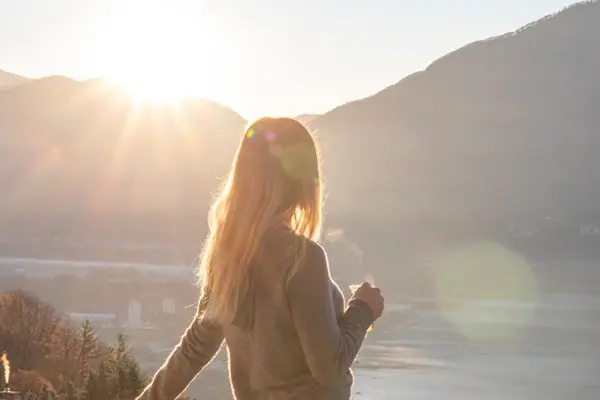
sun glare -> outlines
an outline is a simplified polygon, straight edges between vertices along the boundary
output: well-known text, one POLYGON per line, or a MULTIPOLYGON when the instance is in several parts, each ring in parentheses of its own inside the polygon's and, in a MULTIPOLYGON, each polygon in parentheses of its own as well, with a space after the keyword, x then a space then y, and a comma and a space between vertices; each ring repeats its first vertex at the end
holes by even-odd
POLYGON ((169 105, 189 95, 182 89, 185 85, 185 82, 180 82, 167 74, 163 74, 158 71, 146 71, 136 74, 132 72, 131 74, 115 74, 110 76, 109 79, 120 87, 137 103, 149 103, 157 105, 169 105))
POLYGON ((178 15, 176 7, 152 7, 144 2, 134 2, 115 9, 111 24, 102 40, 98 57, 108 79, 122 87, 135 101, 162 104, 168 104, 186 97, 199 94, 191 92, 191 88, 198 88, 205 78, 201 69, 203 61, 202 54, 203 44, 208 41, 207 32, 201 30, 202 23, 186 20, 186 15, 178 15))

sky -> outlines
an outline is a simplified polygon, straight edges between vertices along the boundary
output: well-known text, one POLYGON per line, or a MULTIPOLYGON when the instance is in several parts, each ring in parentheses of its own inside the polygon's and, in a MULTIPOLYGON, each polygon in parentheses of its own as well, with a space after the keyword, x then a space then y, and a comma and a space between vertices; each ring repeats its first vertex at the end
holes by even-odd
POLYGON ((34 78, 51 75, 65 75, 79 80, 106 75, 146 95, 187 95, 219 101, 250 119, 263 115, 295 115, 307 113, 323 113, 344 103, 373 94, 411 73, 425 68, 436 59, 471 42, 507 32, 554 12, 573 2, 560 0, 230 0, 0 0, 0 69, 34 78))

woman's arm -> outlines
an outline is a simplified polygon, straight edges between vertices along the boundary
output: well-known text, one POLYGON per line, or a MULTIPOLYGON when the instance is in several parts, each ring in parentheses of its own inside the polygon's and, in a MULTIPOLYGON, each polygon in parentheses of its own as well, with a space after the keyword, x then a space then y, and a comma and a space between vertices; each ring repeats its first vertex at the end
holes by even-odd
POLYGON ((221 326, 215 322, 201 317, 203 311, 199 309, 198 313, 186 331, 181 340, 163 365, 157 372, 150 383, 136 400, 174 400, 184 391, 199 372, 213 359, 223 342, 224 338, 221 326))
POLYGON ((288 299, 292 315, 307 362, 313 376, 319 383, 328 386, 335 385, 342 380, 355 358, 366 335, 367 330, 374 320, 372 311, 367 304, 359 300, 351 299, 343 316, 338 322, 334 309, 328 262, 324 249, 314 242, 309 242, 306 257, 288 283, 288 299))

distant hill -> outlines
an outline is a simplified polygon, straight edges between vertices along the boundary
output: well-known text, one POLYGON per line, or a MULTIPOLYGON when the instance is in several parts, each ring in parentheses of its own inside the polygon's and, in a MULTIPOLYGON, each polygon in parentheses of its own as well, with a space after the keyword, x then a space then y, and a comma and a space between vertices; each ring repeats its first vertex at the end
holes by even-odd
POLYGON ((454 221, 473 219, 541 218, 545 215, 600 215, 600 155, 600 113, 597 108, 600 103, 600 2, 586 2, 572 6, 511 33, 472 43, 437 60, 424 70, 413 74, 372 96, 343 105, 311 121, 309 126, 319 132, 324 150, 331 192, 328 205, 349 217, 375 219, 383 222, 431 219, 454 221))
MULTIPOLYGON (((183 237, 187 228, 195 232, 204 231, 206 209, 219 178, 225 174, 245 123, 241 116, 225 106, 209 101, 193 99, 185 100, 171 110, 150 106, 138 106, 125 96, 120 89, 100 79, 82 82, 58 75, 28 82, 12 89, 0 92, 0 166, 4 171, 0 176, 0 237, 8 234, 43 235, 136 236, 140 238, 171 230, 175 224, 183 237), (189 219, 191 215, 203 217, 196 220, 189 219)), ((178 232, 172 240, 182 240, 178 232)))
POLYGON ((0 90, 17 86, 26 82, 28 78, 19 75, 4 71, 0 70, 0 90))

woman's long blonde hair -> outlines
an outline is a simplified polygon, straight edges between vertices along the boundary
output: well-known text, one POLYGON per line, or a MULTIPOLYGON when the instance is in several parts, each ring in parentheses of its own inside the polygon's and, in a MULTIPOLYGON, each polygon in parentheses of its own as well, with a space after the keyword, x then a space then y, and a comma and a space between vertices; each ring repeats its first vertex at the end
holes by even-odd
MULTIPOLYGON (((317 147, 311 135, 302 124, 292 118, 262 118, 251 124, 244 134, 233 161, 230 173, 221 192, 214 202, 209 214, 209 232, 201 255, 199 269, 202 292, 201 299, 207 302, 207 315, 223 321, 231 322, 236 314, 238 306, 251 289, 249 278, 266 233, 273 228, 288 227, 301 237, 315 241, 320 234, 322 219, 322 182, 317 147)), ((297 265, 305 252, 305 240, 303 245, 296 247, 293 255, 297 265)))

